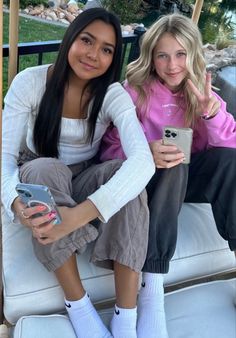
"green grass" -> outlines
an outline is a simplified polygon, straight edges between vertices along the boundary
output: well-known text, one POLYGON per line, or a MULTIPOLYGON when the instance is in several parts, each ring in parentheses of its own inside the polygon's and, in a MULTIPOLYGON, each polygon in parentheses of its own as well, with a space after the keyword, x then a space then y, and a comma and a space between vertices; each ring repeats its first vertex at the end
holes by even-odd
MULTIPOLYGON (((61 40, 67 27, 62 27, 46 23, 42 23, 29 18, 19 17, 19 42, 35 42, 53 40, 61 40)), ((37 55, 25 56, 20 57, 20 70, 33 66, 37 65, 37 55)), ((9 14, 4 13, 3 18, 3 43, 8 45, 9 41, 8 37, 9 33, 9 14)), ((3 63, 3 97, 5 96, 7 89, 7 84, 8 62, 8 58, 4 58, 3 63)), ((54 62, 56 53, 46 53, 43 58, 43 64, 54 62)))
MULTIPOLYGON (((19 22, 19 42, 31 42, 40 41, 55 40, 59 40, 63 37, 66 27, 62 27, 51 24, 38 22, 29 18, 20 17, 19 22)), ((9 15, 6 13, 4 13, 3 20, 3 43, 8 43, 8 39, 9 15)))

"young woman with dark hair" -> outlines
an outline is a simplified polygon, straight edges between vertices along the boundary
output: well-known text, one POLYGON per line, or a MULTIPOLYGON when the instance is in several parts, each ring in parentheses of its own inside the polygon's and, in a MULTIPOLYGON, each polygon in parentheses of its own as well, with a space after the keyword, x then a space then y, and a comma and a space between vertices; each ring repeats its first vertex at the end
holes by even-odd
MULTIPOLYGON (((38 115, 35 122, 34 135, 35 146, 38 153, 44 156, 58 157, 58 144, 60 133, 61 116, 65 89, 69 86, 70 70, 70 65, 68 57, 70 49, 78 35, 87 25, 97 19, 100 14, 104 23, 112 25, 114 29, 116 42, 116 47, 112 52, 112 61, 106 72, 95 78, 91 78, 89 82, 85 84, 83 91, 89 90, 91 96, 94 100, 88 120, 88 131, 87 136, 90 141, 92 141, 94 134, 97 117, 102 105, 105 94, 108 87, 111 83, 119 81, 121 65, 122 39, 119 22, 113 20, 113 16, 109 13, 104 14, 102 10, 97 8, 96 10, 89 11, 89 15, 80 15, 79 20, 74 21, 68 28, 63 39, 56 62, 52 67, 53 69, 47 83, 46 89, 41 101, 38 115), (50 125, 50 133, 48 130, 48 125, 50 125)), ((87 96, 87 102, 83 103, 88 104, 90 98, 87 96)))
POLYGON ((40 262, 49 270, 54 272, 65 294, 65 305, 76 334, 80 338, 102 338, 109 337, 136 338, 136 302, 139 273, 144 263, 147 249, 149 218, 146 195, 144 188, 154 172, 154 162, 144 135, 137 119, 133 102, 118 81, 121 63, 122 39, 119 21, 114 15, 101 8, 94 8, 86 11, 79 15, 69 27, 62 42, 56 64, 39 66, 24 70, 16 76, 5 98, 5 105, 3 119, 3 134, 2 199, 4 207, 12 221, 16 218, 33 232, 32 239, 35 253, 40 262), (114 269, 116 296, 115 311, 110 325, 111 333, 102 322, 82 285, 76 261, 76 253, 82 252, 88 243, 95 240, 91 260, 98 265, 114 269), (26 207, 16 194, 15 187, 20 181, 26 183, 43 184, 49 187, 58 206, 62 219, 60 224, 54 225, 55 214, 47 212, 40 216, 38 214, 46 211, 44 206, 26 207), (127 158, 124 162, 117 160, 97 164, 95 159, 102 137, 111 121, 119 131, 127 158), (126 132, 132 127, 132 135, 126 132))

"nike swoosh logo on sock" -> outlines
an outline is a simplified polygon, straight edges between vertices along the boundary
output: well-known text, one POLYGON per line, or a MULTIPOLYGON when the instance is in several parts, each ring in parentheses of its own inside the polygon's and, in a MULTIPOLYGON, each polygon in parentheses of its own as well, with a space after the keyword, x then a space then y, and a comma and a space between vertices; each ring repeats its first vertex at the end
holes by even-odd
POLYGON ((71 308, 71 304, 67 303, 69 304, 65 303, 65 306, 69 308, 71 308))
POLYGON ((145 282, 142 282, 141 285, 143 287, 145 287, 145 282))
POLYGON ((120 311, 115 309, 116 316, 117 315, 121 314, 120 313, 120 311))

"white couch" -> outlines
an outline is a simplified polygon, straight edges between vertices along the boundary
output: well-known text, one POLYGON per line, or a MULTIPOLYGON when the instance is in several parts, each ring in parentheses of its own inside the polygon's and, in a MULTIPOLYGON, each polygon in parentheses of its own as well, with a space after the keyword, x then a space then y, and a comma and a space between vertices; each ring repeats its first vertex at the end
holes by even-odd
MULTIPOLYGON (((9 323, 13 325, 11 336, 15 338, 76 338, 67 317, 63 315, 64 308, 63 295, 54 276, 41 266, 34 256, 30 236, 30 231, 19 224, 11 224, 3 210, 2 214, 3 236, 3 266, 4 314, 9 323)), ((175 291, 166 293, 166 307, 167 321, 170 338, 236 338, 236 309, 233 302, 236 297, 236 279, 216 281, 183 288, 175 291)), ((218 235, 209 204, 184 204, 179 216, 179 226, 178 239, 176 251, 170 265, 170 270, 165 279, 165 285, 169 286, 222 272, 229 272, 235 269, 235 256, 228 248, 227 242, 218 235)), ((84 286, 96 304, 103 303, 112 304, 108 302, 114 298, 114 287, 112 271, 98 268, 88 261, 89 253, 89 248, 84 254, 77 257, 84 286)), ((113 313, 111 307, 99 312, 106 324, 113 313)))

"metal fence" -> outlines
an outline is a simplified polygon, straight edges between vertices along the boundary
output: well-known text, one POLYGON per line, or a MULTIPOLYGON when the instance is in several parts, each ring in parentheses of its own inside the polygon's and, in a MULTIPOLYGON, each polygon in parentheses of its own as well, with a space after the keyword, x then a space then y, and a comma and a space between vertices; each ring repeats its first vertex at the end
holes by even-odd
MULTIPOLYGON (((17 71, 19 71, 21 58, 26 55, 37 55, 37 61, 35 65, 39 65, 43 64, 44 60, 43 59, 46 54, 58 51, 60 46, 61 40, 55 40, 53 41, 34 42, 20 43, 19 42, 18 46, 17 71)), ((133 34, 123 35, 123 45, 122 60, 123 68, 130 62, 134 60, 138 57, 139 53, 139 40, 141 36, 146 30, 142 27, 137 27, 133 34)), ((9 45, 3 45, 3 57, 5 58, 9 57, 9 45)))

